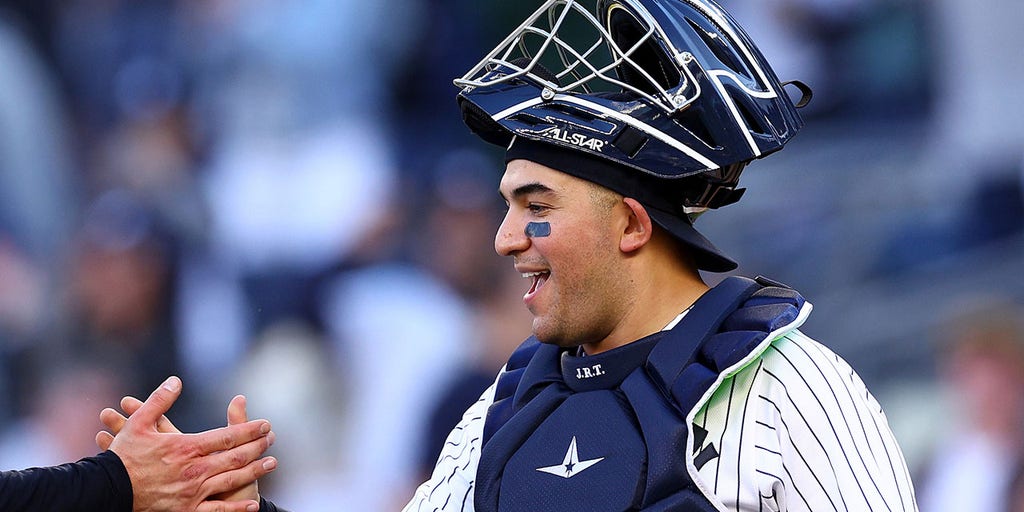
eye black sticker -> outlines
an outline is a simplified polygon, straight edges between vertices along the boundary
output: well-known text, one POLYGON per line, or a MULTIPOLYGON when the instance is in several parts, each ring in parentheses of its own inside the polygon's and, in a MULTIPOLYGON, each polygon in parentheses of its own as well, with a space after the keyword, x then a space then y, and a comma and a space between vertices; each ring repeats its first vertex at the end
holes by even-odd
POLYGON ((529 222, 526 226, 524 230, 525 235, 532 238, 535 237, 546 237, 550 235, 551 230, 550 223, 546 222, 529 222))

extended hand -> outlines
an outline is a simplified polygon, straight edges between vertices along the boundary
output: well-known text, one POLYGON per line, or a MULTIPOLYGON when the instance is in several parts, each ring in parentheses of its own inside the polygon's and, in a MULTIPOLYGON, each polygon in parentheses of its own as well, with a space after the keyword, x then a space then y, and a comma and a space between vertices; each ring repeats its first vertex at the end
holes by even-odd
POLYGON ((130 476, 133 489, 133 511, 138 512, 174 511, 221 512, 258 511, 258 495, 254 481, 276 468, 276 459, 269 457, 260 458, 273 441, 269 422, 264 420, 246 421, 244 398, 236 397, 228 407, 229 426, 195 434, 181 434, 164 415, 181 393, 181 381, 172 376, 143 403, 131 397, 122 400, 121 407, 131 415, 128 419, 111 409, 103 409, 101 419, 114 433, 100 432, 95 439, 101 449, 110 449, 120 457, 130 476))
MULTIPOLYGON (((127 421, 126 417, 112 409, 108 408, 101 411, 101 420, 112 432, 101 431, 97 436, 96 441, 101 449, 108 449, 116 434, 121 430, 127 421)), ((221 493, 211 496, 208 500, 228 501, 259 500, 257 480, 250 483, 232 491, 221 493)), ((246 409, 246 397, 237 394, 229 403, 227 410, 227 422, 228 426, 242 424, 248 421, 246 409)), ((143 405, 142 401, 130 396, 121 399, 120 406, 123 412, 129 416, 133 414, 143 405)), ((158 431, 166 433, 181 433, 164 415, 157 423, 158 431)), ((276 460, 269 456, 266 460, 269 464, 276 465, 276 460)), ((267 435, 272 446, 275 434, 271 432, 267 435)))

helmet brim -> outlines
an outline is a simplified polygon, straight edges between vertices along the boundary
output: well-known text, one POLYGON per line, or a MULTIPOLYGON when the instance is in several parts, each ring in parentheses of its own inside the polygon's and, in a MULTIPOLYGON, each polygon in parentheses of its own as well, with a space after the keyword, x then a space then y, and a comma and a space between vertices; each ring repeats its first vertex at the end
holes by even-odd
POLYGON ((692 256, 698 269, 710 272, 728 272, 736 269, 739 265, 718 248, 709 240, 696 230, 689 220, 658 209, 644 205, 648 214, 655 223, 669 233, 677 240, 683 244, 692 256))

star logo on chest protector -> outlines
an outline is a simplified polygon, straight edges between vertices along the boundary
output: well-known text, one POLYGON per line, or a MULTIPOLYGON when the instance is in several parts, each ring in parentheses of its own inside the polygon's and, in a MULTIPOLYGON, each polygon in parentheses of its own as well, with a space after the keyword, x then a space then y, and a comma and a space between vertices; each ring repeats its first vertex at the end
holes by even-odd
POLYGON ((603 460, 605 457, 580 461, 578 456, 577 443, 575 435, 571 441, 562 463, 558 465, 549 466, 538 468, 535 470, 558 476, 568 479, 603 460))

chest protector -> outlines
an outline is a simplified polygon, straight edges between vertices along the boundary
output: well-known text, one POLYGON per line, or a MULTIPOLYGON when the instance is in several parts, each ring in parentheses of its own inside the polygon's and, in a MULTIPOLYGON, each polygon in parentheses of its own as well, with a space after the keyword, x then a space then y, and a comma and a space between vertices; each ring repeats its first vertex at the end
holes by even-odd
POLYGON ((488 411, 473 500, 476 512, 677 511, 695 512, 716 510, 694 482, 687 468, 688 457, 697 469, 719 455, 711 443, 704 447, 705 431, 694 424, 692 450, 687 454, 688 428, 686 418, 723 372, 737 364, 763 343, 769 333, 795 322, 805 301, 797 292, 769 280, 730 277, 704 294, 674 328, 597 355, 579 357, 573 350, 542 344, 531 337, 513 353, 497 383, 494 402, 488 411))

